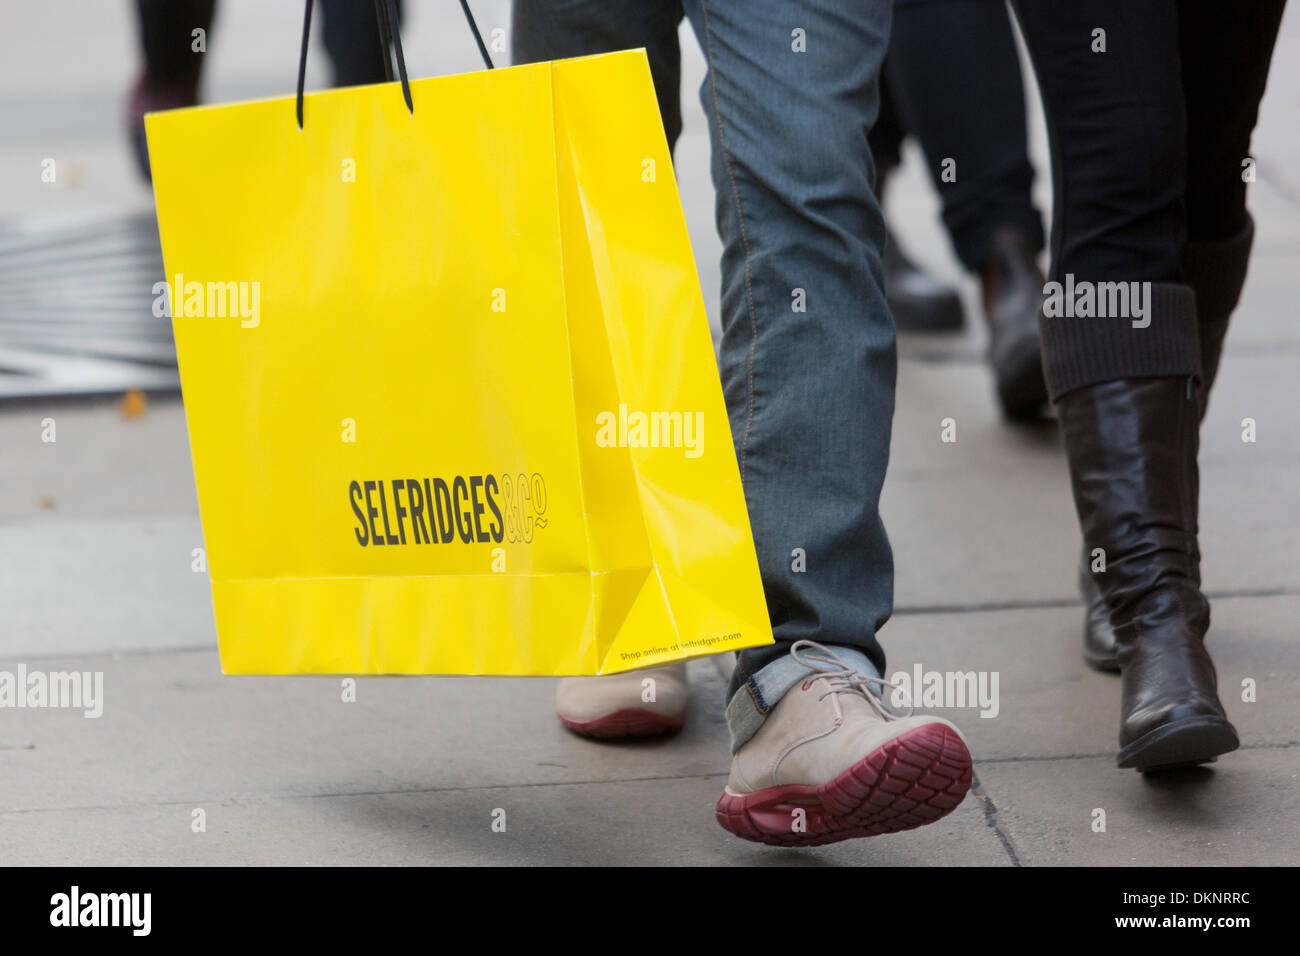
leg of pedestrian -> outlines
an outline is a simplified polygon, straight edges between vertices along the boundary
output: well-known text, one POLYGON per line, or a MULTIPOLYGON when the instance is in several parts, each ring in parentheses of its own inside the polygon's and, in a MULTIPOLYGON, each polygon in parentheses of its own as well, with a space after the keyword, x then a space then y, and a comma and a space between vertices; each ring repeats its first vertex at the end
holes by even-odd
POLYGON ((938 717, 896 719, 879 698, 885 656, 876 634, 892 612, 893 565, 878 503, 888 458, 897 363, 893 323, 884 300, 881 259, 885 225, 873 191, 874 170, 865 135, 878 114, 877 82, 888 39, 891 5, 886 1, 848 7, 831 1, 802 4, 692 0, 685 8, 706 55, 708 70, 700 95, 710 126, 718 227, 723 241, 722 376, 776 644, 740 653, 729 687, 727 713, 733 751, 732 774, 716 808, 720 825, 743 838, 784 845, 812 844, 909 828, 939 818, 962 801, 971 778, 970 756, 958 730, 938 717))

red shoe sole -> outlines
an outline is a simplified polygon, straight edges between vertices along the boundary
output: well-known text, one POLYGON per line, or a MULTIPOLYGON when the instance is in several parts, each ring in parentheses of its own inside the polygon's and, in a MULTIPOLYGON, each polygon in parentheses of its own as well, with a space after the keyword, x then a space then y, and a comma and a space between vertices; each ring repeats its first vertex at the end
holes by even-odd
POLYGON ((938 820, 956 808, 963 800, 973 779, 970 753, 958 733, 942 723, 921 725, 887 743, 824 785, 785 785, 738 796, 724 790, 715 810, 719 825, 740 838, 777 846, 815 846, 849 839, 904 831, 938 820), (796 809, 804 810, 803 831, 794 831, 796 809))
POLYGON ((583 736, 601 739, 656 737, 676 732, 685 724, 685 714, 675 716, 663 715, 635 707, 620 709, 587 721, 579 721, 557 714, 562 723, 571 730, 583 736))

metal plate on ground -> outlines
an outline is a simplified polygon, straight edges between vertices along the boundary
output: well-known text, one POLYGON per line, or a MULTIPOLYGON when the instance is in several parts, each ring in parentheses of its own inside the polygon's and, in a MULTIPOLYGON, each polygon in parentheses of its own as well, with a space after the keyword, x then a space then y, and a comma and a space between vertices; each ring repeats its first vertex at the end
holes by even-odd
POLYGON ((0 221, 0 398, 113 393, 134 389, 175 392, 180 388, 169 316, 154 316, 154 284, 163 280, 163 267, 156 223, 151 214, 96 221, 0 221))

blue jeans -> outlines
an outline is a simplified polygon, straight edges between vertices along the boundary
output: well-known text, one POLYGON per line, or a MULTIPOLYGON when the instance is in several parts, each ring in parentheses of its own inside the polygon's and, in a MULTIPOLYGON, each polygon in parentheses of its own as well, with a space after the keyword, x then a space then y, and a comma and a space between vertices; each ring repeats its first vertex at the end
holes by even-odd
POLYGON ((727 714, 734 751, 752 735, 786 691, 808 672, 788 655, 791 643, 804 638, 827 644, 868 674, 882 675, 886 658, 875 634, 893 612, 893 562, 878 506, 889 451, 897 366, 894 325, 884 300, 881 261, 885 225, 873 191, 874 169, 866 138, 879 112, 878 78, 887 47, 892 3, 885 0, 515 0, 512 33, 514 62, 530 62, 644 46, 648 55, 670 147, 680 133, 678 24, 687 16, 709 63, 700 96, 709 124, 717 226, 723 242, 721 376, 776 645, 740 652, 729 690, 727 714))

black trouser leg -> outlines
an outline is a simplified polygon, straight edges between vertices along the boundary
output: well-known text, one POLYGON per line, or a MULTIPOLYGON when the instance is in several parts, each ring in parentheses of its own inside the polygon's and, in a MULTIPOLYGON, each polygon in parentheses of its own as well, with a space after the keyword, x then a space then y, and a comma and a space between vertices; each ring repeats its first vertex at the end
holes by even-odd
POLYGON ((1060 280, 1067 273, 1086 281, 1178 281, 1186 224, 1184 197, 1187 181, 1186 124, 1176 4, 1171 0, 1129 3, 1124 0, 1099 0, 1086 4, 1052 3, 1018 0, 1014 7, 1030 50, 1044 104, 1053 158, 1054 201, 1051 278, 1060 280), (1093 52, 1099 42, 1105 42, 1105 52, 1093 52), (1094 30, 1105 30, 1104 36, 1094 38, 1094 30))
MULTIPOLYGON (((1045 371, 1069 456, 1073 492, 1086 547, 1104 556, 1105 572, 1093 576, 1107 604, 1123 683, 1119 765, 1148 770, 1208 760, 1237 746, 1237 737, 1218 700, 1214 667, 1203 645, 1210 609, 1200 589, 1197 531, 1201 351, 1195 292, 1179 279, 1188 225, 1189 133, 1206 121, 1184 93, 1184 24, 1173 2, 1130 4, 1111 2, 1075 5, 1022 2, 1016 6, 1039 76, 1052 141, 1056 184, 1052 277, 1082 283, 1152 283, 1145 315, 1044 315, 1041 323, 1045 371)), ((1230 72, 1256 69, 1239 49, 1224 67, 1230 72)))
POLYGON ((1243 175, 1243 163, 1250 155, 1250 143, 1267 79, 1275 41, 1286 0, 1262 0, 1251 4, 1248 16, 1230 16, 1220 4, 1198 0, 1178 3, 1180 49, 1184 66, 1182 84, 1187 112, 1188 173, 1186 194, 1188 239, 1199 242, 1221 242, 1238 237, 1247 226, 1246 200, 1247 182, 1243 175))
MULTIPOLYGON (((321 0, 323 41, 333 67, 333 82, 335 86, 351 86, 384 82, 387 77, 385 70, 385 57, 389 55, 380 39, 377 13, 373 0, 321 0)), ((402 8, 399 2, 397 6, 400 21, 402 8)))
POLYGON ((592 0, 558 3, 553 0, 514 0, 512 7, 511 45, 512 63, 519 64, 571 57, 601 54, 629 48, 645 47, 670 152, 674 149, 682 128, 680 97, 681 64, 678 28, 684 15, 680 0, 626 0, 597 6, 592 0))
POLYGON ((176 83, 197 84, 203 53, 193 50, 195 28, 210 31, 214 15, 215 0, 137 0, 138 23, 148 83, 162 86, 176 83))
POLYGON ((943 218, 959 260, 975 274, 987 263, 993 235, 1000 229, 1014 229, 1034 254, 1043 248, 1043 222, 1031 199, 1034 170, 1028 158, 1023 79, 1008 13, 1003 0, 896 0, 890 50, 884 73, 903 128, 918 138, 943 205, 943 218), (941 164, 947 159, 955 160, 956 181, 943 181, 941 164))
MULTIPOLYGON (((940 332, 960 329, 964 322, 964 312, 960 296, 955 288, 933 276, 911 258, 901 245, 895 232, 889 228, 887 223, 886 240, 882 258, 887 303, 899 331, 940 332)), ((901 163, 901 149, 906 133, 890 84, 883 71, 879 81, 880 109, 877 120, 868 133, 868 142, 875 164, 874 191, 883 208, 886 185, 892 173, 901 163)))
POLYGON ((880 186, 887 173, 901 164, 901 148, 907 133, 888 76, 889 55, 886 57, 886 65, 880 78, 880 108, 878 118, 867 135, 872 156, 875 160, 877 180, 875 186, 878 197, 881 192, 880 186))
POLYGON ((1185 2, 1179 5, 1180 44, 1184 66, 1183 87, 1187 110, 1188 176, 1186 199, 1188 238, 1183 254, 1183 279, 1195 289, 1198 303, 1204 407, 1216 375, 1229 322, 1244 285, 1253 237, 1253 224, 1246 207, 1247 178, 1243 174, 1264 89, 1285 0, 1265 0, 1252 6, 1249 17, 1224 17, 1222 7, 1208 2, 1185 2))

